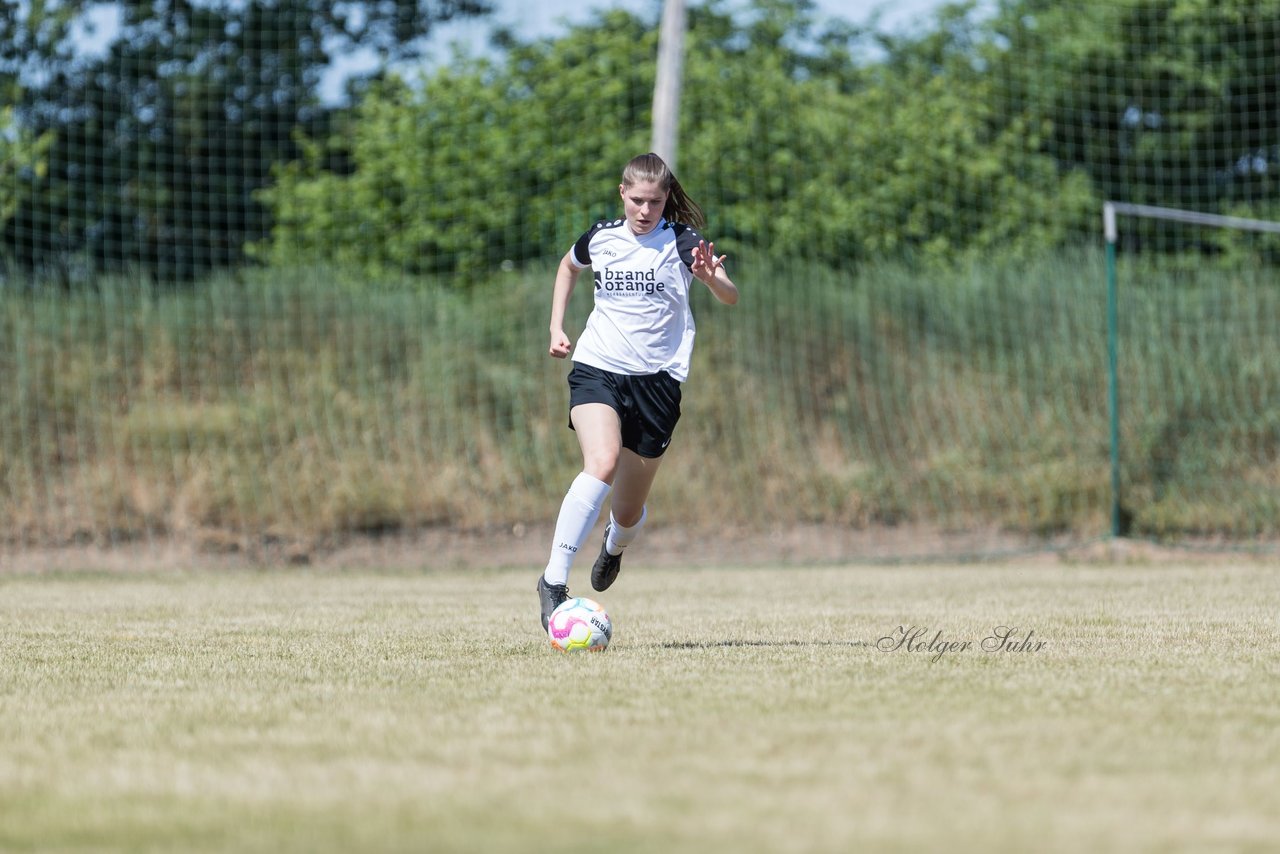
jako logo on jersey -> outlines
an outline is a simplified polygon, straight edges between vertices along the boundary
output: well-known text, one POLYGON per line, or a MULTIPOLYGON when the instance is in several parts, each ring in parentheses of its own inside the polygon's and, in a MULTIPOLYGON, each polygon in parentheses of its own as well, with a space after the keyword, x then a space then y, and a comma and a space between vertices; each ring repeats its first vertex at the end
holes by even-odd
POLYGON ((651 269, 646 271, 624 270, 613 270, 607 268, 594 274, 595 286, 597 290, 635 294, 642 293, 650 295, 665 291, 667 283, 657 281, 655 271, 651 269))

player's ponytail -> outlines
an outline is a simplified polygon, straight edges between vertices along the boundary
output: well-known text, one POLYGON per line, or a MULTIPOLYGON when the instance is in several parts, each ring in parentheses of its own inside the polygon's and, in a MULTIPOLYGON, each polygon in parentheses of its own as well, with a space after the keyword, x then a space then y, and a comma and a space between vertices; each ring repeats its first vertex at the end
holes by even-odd
POLYGON ((705 217, 699 205, 691 199, 662 158, 653 152, 632 158, 624 169, 622 175, 622 185, 629 187, 639 182, 655 182, 667 192, 667 200, 662 215, 670 222, 679 222, 699 228, 705 228, 705 217))

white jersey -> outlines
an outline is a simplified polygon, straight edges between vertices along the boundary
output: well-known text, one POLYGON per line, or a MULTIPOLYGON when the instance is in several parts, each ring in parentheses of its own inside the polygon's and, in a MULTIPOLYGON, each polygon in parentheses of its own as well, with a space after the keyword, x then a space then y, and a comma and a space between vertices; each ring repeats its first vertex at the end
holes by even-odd
POLYGON ((693 250, 701 238, 691 227, 662 218, 649 233, 636 236, 623 219, 599 222, 575 243, 569 257, 578 268, 593 267, 595 294, 594 307, 574 350, 574 361, 615 373, 631 375, 653 374, 664 370, 681 383, 687 379, 696 329, 690 308, 693 250))

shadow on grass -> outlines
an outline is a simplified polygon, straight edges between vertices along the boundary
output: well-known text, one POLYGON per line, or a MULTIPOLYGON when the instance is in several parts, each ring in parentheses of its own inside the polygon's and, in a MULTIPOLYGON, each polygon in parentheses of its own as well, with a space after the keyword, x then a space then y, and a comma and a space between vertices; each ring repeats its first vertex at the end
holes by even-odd
POLYGON ((655 646, 665 649, 704 649, 746 647, 816 647, 820 646, 837 647, 864 647, 870 645, 864 641, 842 641, 838 640, 820 641, 780 640, 774 641, 739 639, 727 639, 718 641, 683 641, 663 643, 655 646))

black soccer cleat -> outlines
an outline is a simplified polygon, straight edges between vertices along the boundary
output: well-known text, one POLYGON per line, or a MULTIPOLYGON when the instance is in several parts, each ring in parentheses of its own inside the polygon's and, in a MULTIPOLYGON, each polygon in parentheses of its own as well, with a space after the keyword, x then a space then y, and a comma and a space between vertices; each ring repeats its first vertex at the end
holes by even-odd
POLYGON ((541 609, 541 621, 544 632, 548 630, 549 618, 556 608, 569 598, 567 584, 550 584, 546 581, 544 576, 540 574, 537 585, 537 590, 539 594, 541 609))
POLYGON ((611 555, 607 549, 607 543, 610 531, 610 526, 606 526, 603 543, 599 554, 592 568, 591 582, 593 587, 596 591, 606 591, 616 579, 620 571, 622 555, 611 555))

